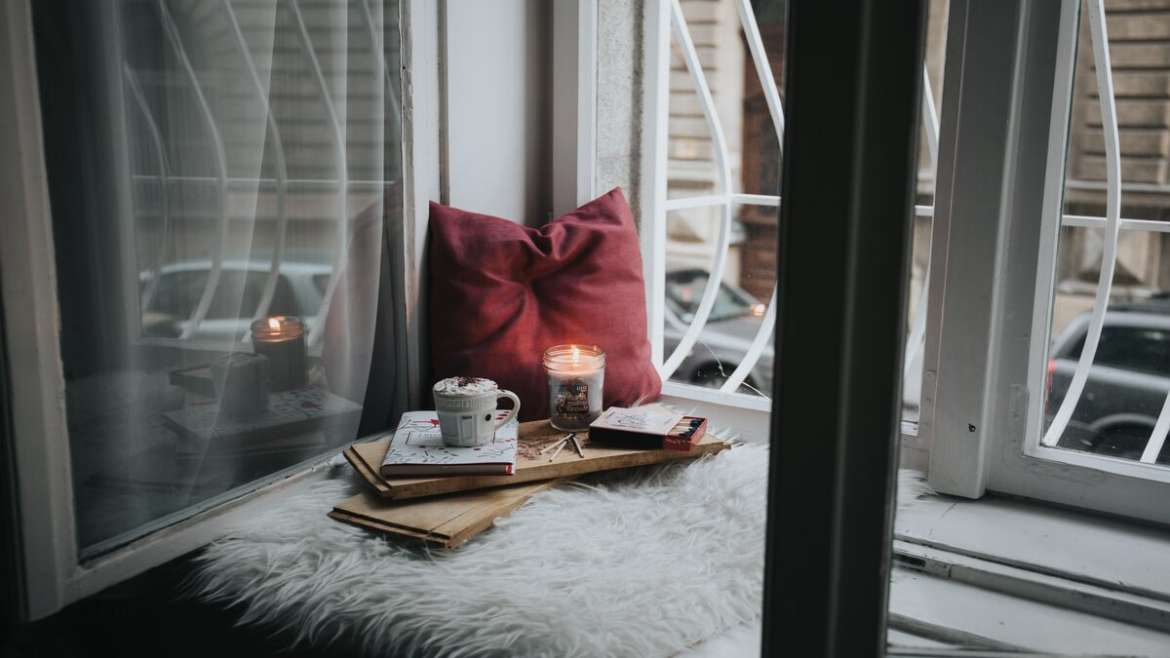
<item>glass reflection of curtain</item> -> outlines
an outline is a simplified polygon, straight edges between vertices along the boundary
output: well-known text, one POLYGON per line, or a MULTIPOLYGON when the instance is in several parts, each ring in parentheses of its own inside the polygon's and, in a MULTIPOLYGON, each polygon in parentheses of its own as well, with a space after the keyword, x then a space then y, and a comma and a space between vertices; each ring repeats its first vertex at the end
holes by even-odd
POLYGON ((62 334, 80 537, 83 547, 118 541, 257 479, 329 451, 355 438, 361 413, 320 414, 316 426, 295 425, 231 439, 177 429, 173 413, 194 408, 212 409, 217 423, 228 422, 221 394, 201 395, 175 375, 213 362, 226 354, 252 351, 249 323, 271 315, 299 315, 307 327, 310 384, 360 406, 365 401, 374 351, 383 254, 383 221, 400 212, 397 2, 390 0, 125 0, 82 7, 73 18, 68 3, 49 2, 39 18, 38 57, 54 91, 74 76, 80 96, 104 99, 82 118, 51 108, 46 112, 46 135, 66 133, 55 121, 70 121, 75 143, 96 146, 49 153, 63 321, 62 334), (120 201, 71 203, 65 198, 92 189, 121 189, 120 201))
POLYGON ((385 191, 396 184, 383 156, 385 126, 397 103, 386 92, 386 66, 382 46, 383 4, 364 0, 287 0, 245 3, 207 0, 140 0, 123 4, 125 76, 131 110, 127 117, 127 135, 132 149, 139 271, 144 273, 142 334, 234 351, 248 351, 247 320, 287 312, 302 316, 308 326, 310 353, 322 355, 321 378, 335 391, 361 403, 368 364, 356 362, 369 358, 376 299, 376 279, 385 191))

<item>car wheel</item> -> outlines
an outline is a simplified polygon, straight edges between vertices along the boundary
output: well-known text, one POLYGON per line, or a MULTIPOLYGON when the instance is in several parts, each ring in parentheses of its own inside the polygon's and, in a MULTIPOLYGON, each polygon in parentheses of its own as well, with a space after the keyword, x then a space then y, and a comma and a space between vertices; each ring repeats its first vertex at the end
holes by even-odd
MULTIPOLYGON (((738 364, 723 364, 721 369, 719 363, 709 362, 699 366, 692 371, 689 379, 692 384, 708 388, 718 389, 724 385, 736 368, 738 364)), ((757 389, 755 380, 749 375, 741 386, 739 392, 751 392, 751 389, 757 389)))
POLYGON ((1140 459, 1142 453, 1149 438, 1152 428, 1142 425, 1121 424, 1101 429, 1093 437, 1085 449, 1093 453, 1134 460, 1140 459))

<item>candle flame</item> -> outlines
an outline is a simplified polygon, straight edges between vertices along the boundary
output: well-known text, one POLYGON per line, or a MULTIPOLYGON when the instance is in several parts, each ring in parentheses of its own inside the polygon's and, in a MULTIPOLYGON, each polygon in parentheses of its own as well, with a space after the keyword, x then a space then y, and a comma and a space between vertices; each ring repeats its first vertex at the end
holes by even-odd
POLYGON ((574 364, 580 363, 580 349, 576 346, 572 346, 572 360, 574 364))
POLYGON ((268 318, 268 324, 269 328, 275 331, 281 330, 281 325, 280 321, 276 318, 268 318))

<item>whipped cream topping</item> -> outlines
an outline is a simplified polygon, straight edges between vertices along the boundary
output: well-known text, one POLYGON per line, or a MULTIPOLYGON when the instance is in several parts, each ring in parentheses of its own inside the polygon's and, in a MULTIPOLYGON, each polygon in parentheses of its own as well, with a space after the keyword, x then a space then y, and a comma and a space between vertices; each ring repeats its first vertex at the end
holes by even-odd
POLYGON ((493 380, 475 377, 451 377, 436 382, 433 388, 435 394, 450 396, 473 396, 498 391, 498 384, 493 380))

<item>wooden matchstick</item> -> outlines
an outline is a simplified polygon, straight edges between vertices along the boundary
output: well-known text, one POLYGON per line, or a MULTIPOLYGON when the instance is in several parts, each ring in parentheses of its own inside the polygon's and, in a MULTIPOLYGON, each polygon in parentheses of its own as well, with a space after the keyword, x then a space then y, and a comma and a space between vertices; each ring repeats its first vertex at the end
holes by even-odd
POLYGON ((554 448, 558 446, 563 445, 564 442, 568 441, 570 437, 575 436, 575 434, 568 434, 563 437, 559 440, 551 443, 541 449, 538 454, 542 455, 546 453, 554 448))
POLYGON ((559 446, 552 456, 548 461, 550 462, 554 461, 559 454, 563 449, 565 445, 569 442, 573 435, 571 435, 560 442, 559 446))

